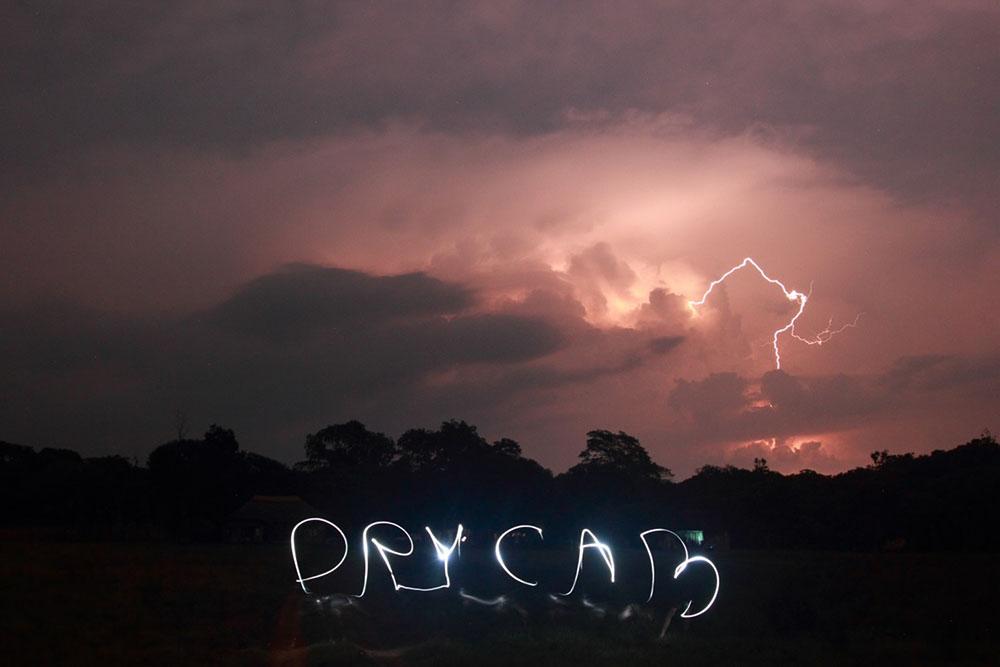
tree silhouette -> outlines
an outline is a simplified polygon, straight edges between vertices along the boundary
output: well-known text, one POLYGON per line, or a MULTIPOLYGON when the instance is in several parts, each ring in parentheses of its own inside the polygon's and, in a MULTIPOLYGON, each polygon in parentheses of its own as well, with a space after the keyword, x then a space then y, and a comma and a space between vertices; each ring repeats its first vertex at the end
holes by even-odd
POLYGON ((872 461, 871 467, 876 468, 881 468, 889 460, 889 454, 887 450, 881 450, 879 451, 875 451, 870 454, 870 457, 872 461))
POLYGON ((314 434, 307 435, 305 448, 307 460, 301 467, 311 470, 351 468, 378 468, 387 466, 395 459, 396 451, 392 439, 382 433, 369 431, 360 421, 353 420, 345 423, 328 426, 314 434))
POLYGON ((594 430, 587 433, 587 441, 585 449, 579 455, 581 462, 569 470, 570 473, 588 473, 592 472, 615 473, 630 477, 658 480, 668 479, 673 476, 670 470, 653 462, 649 455, 636 438, 622 431, 615 433, 605 430, 594 430))
POLYGON ((430 521, 469 526, 471 545, 519 522, 546 526, 546 541, 574 540, 580 524, 594 527, 610 538, 632 536, 652 521, 670 520, 674 526, 726 533, 733 548, 909 549, 1000 550, 1000 533, 989 528, 1000 521, 995 489, 1000 488, 1000 448, 990 432, 954 449, 926 454, 875 452, 871 465, 830 476, 807 470, 790 476, 767 469, 764 460, 755 461, 754 470, 708 465, 681 483, 666 483, 670 471, 654 463, 636 438, 620 431, 591 430, 577 465, 558 476, 522 454, 519 443, 505 437, 489 443, 472 424, 451 419, 436 429, 411 429, 396 441, 355 421, 329 426, 305 439, 307 460, 291 470, 276 460, 241 450, 234 432, 214 423, 200 439, 178 439, 155 448, 144 467, 119 456, 85 458, 70 449, 31 448, 0 441, 0 527, 59 526, 78 536, 152 537, 168 534, 181 539, 219 539, 226 518, 255 494, 300 496, 330 518, 355 526, 386 516, 404 525, 430 521))
POLYGON ((450 420, 442 423, 440 429, 436 431, 425 429, 412 429, 401 435, 397 443, 400 460, 404 467, 412 471, 429 470, 446 470, 460 464, 466 465, 480 462, 494 453, 512 454, 521 450, 516 442, 508 440, 498 448, 491 447, 487 441, 479 434, 476 427, 460 420, 450 420))
POLYGON ((221 427, 213 423, 203 437, 203 443, 207 447, 222 455, 235 455, 239 450, 239 445, 233 430, 221 427))
POLYGON ((501 438, 493 443, 493 450, 498 453, 517 458, 522 457, 522 450, 518 442, 509 438, 501 438))
POLYGON ((292 487, 288 469, 282 464, 262 456, 240 451, 234 431, 212 424, 201 440, 177 440, 158 446, 149 456, 148 467, 157 520, 177 536, 202 538, 215 534, 221 522, 256 492, 279 492, 292 487))

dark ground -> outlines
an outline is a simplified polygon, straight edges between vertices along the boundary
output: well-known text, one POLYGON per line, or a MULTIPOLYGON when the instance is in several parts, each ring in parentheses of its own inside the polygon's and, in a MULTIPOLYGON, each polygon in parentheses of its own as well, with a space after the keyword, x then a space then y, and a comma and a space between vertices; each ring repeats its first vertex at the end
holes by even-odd
MULTIPOLYGON (((296 584, 286 546, 2 542, 0 546, 2 641, 6 664, 233 664, 266 665, 373 664, 544 664, 548 666, 592 664, 880 664, 999 664, 997 630, 1000 578, 994 556, 970 554, 863 554, 816 552, 731 552, 712 555, 722 574, 721 594, 706 616, 670 626, 667 643, 655 642, 660 616, 619 619, 620 604, 602 618, 577 602, 569 607, 526 608, 530 615, 462 602, 455 589, 433 594, 399 594, 389 608, 376 592, 361 605, 336 606, 342 598, 309 599, 296 584)), ((373 565, 373 579, 386 576, 373 565)))

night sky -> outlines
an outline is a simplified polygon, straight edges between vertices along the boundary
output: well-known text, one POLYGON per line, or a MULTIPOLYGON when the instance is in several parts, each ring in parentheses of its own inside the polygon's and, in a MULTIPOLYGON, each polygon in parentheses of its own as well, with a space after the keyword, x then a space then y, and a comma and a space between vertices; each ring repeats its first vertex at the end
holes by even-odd
POLYGON ((174 437, 178 411, 196 436, 214 421, 235 430, 243 447, 288 462, 302 459, 305 434, 353 418, 389 435, 455 417, 475 423, 486 438, 512 437, 534 458, 560 472, 573 463, 590 429, 626 430, 682 478, 704 463, 746 465, 763 455, 776 470, 834 472, 864 464, 873 449, 922 452, 959 445, 997 422, 1000 391, 1000 10, 995 2, 582 3, 434 3, 181 2, 157 8, 125 3, 18 3, 3 10, 0 127, 0 440, 144 458, 153 447, 174 437), (771 337, 797 307, 752 270, 734 274, 695 312, 687 304, 747 255, 790 289, 813 292, 796 330, 804 337, 858 320, 822 347, 780 337, 781 370, 776 372, 771 337))

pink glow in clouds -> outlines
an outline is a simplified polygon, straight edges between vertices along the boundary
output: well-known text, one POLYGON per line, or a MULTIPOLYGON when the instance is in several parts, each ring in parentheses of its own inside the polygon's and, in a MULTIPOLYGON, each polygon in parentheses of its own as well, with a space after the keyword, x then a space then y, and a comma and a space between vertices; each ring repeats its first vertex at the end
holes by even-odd
POLYGON ((226 5, 152 16, 133 11, 76 10, 57 23, 17 14, 6 29, 21 76, 9 84, 0 193, 1 304, 8 326, 0 335, 0 359, 9 379, 0 410, 6 440, 77 446, 83 431, 93 452, 144 451, 169 435, 171 414, 179 406, 194 424, 218 421, 234 428, 248 448, 289 461, 300 455, 303 434, 353 417, 387 433, 456 417, 522 442, 526 454, 560 470, 571 464, 589 429, 608 428, 635 433, 658 461, 684 476, 703 463, 746 462, 765 454, 775 468, 833 471, 865 463, 871 449, 923 451, 962 443, 995 420, 1000 373, 996 175, 997 14, 989 4, 930 4, 919 9, 891 3, 721 8, 580 5, 569 10, 488 3, 436 14, 355 6, 281 18, 248 9, 237 23, 226 5), (694 314, 687 304, 746 256, 791 290, 812 291, 795 331, 807 340, 864 317, 826 346, 780 342, 781 371, 775 371, 773 333, 794 318, 798 305, 752 272, 733 273, 694 314), (63 57, 43 59, 34 45, 51 30, 63 57), (95 51, 94 36, 116 25, 128 37, 95 51))

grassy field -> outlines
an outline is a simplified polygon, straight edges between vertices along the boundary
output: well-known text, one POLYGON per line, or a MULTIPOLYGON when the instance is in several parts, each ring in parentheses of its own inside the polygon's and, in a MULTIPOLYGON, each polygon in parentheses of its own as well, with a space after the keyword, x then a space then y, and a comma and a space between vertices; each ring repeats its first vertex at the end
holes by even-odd
POLYGON ((989 555, 956 555, 733 552, 713 555, 722 573, 722 590, 715 607, 702 618, 672 623, 666 642, 656 642, 661 616, 637 614, 623 621, 612 603, 604 616, 579 604, 543 609, 524 604, 527 617, 513 610, 463 602, 456 590, 391 597, 375 593, 358 606, 336 597, 308 598, 297 588, 286 547, 241 545, 85 544, 0 542, 2 625, 0 629, 6 664, 199 664, 310 665, 334 664, 453 665, 722 664, 997 664, 1000 577, 989 555))

